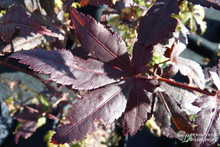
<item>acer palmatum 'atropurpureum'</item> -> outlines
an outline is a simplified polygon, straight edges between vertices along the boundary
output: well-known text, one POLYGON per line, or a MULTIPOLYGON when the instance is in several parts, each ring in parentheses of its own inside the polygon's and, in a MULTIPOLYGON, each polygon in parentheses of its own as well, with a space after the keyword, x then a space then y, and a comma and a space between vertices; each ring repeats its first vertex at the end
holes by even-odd
MULTIPOLYGON (((219 77, 219 62, 215 67, 203 69, 194 61, 180 57, 179 54, 186 48, 187 42, 187 32, 180 22, 172 16, 179 14, 179 1, 175 0, 157 0, 147 12, 140 20, 137 27, 137 38, 133 46, 133 51, 131 55, 128 54, 125 43, 118 34, 106 28, 101 24, 95 21, 91 16, 80 13, 73 8, 68 7, 74 0, 67 0, 64 4, 66 11, 70 16, 73 28, 80 44, 79 48, 83 53, 85 58, 76 55, 67 49, 57 48, 49 51, 39 48, 28 50, 17 49, 9 58, 14 58, 19 59, 21 63, 29 65, 29 68, 37 72, 50 75, 50 80, 60 84, 67 85, 73 89, 78 90, 87 90, 88 92, 83 97, 73 104, 73 108, 66 118, 67 123, 62 123, 55 129, 55 133, 52 138, 51 143, 58 144, 70 143, 76 140, 82 140, 87 134, 91 134, 96 131, 100 124, 108 125, 118 119, 123 129, 124 134, 128 133, 133 136, 150 117, 147 116, 154 116, 157 124, 162 130, 162 134, 168 137, 174 138, 178 136, 178 131, 183 131, 189 134, 202 134, 199 139, 195 137, 191 144, 194 146, 210 146, 218 143, 220 132, 219 128, 220 124, 219 117, 220 108, 219 89, 220 82, 219 77), (161 67, 162 63, 150 65, 155 50, 155 46, 167 40, 167 45, 162 46, 159 50, 166 59, 161 67), (190 83, 182 83, 178 82, 173 79, 177 72, 188 77, 190 83), (206 85, 207 81, 216 90, 208 89, 206 85), (194 123, 190 118, 191 115, 196 115, 194 123), (180 32, 176 28, 179 23, 180 32)), ((55 22, 48 25, 54 25, 45 29, 39 19, 34 20, 23 14, 28 21, 23 22, 13 18, 12 13, 24 10, 12 7, 2 18, 3 20, 0 28, 1 38, 6 41, 10 41, 14 28, 19 27, 21 35, 26 35, 32 33, 47 35, 47 38, 40 38, 51 42, 61 43, 56 38, 60 32, 53 28, 65 29, 51 13, 49 16, 55 22), (10 34, 4 33, 7 26, 10 28, 10 34), (27 29, 23 26, 29 26, 27 29)), ((207 7, 212 7, 216 9, 220 9, 220 1, 202 0, 201 1, 189 0, 190 2, 207 7)), ((83 5, 91 4, 94 5, 101 4, 114 5, 113 1, 104 1, 94 0, 86 1, 82 0, 79 2, 83 5)), ((50 10, 45 7, 47 14, 50 10)), ((34 120, 33 125, 36 125, 34 120)), ((1 64, 8 64, 1 62, 1 64)))

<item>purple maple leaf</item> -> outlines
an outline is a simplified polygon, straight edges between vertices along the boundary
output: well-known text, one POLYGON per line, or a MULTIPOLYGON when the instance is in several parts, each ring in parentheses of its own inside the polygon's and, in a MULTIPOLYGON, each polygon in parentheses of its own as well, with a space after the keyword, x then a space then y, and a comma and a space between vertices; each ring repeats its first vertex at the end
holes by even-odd
POLYGON ((197 125, 195 129, 195 136, 194 134, 195 139, 193 143, 194 146, 211 146, 215 144, 219 141, 220 137, 220 133, 219 129, 220 123, 220 99, 219 95, 220 87, 220 79, 219 75, 220 71, 220 63, 218 63, 218 65, 212 68, 207 70, 207 71, 210 76, 209 78, 212 80, 217 89, 217 92, 215 96, 209 96, 205 95, 196 99, 196 100, 193 104, 201 108, 201 111, 198 112, 197 115, 195 122, 195 125, 197 125))
POLYGON ((121 38, 115 33, 109 31, 100 24, 95 21, 92 17, 79 13, 75 10, 71 8, 70 15, 72 20, 83 51, 88 54, 89 58, 83 59, 73 55, 69 51, 62 49, 63 50, 46 51, 42 49, 35 49, 28 51, 20 51, 14 54, 10 57, 20 59, 21 63, 29 65, 35 71, 46 74, 50 74, 50 79, 60 84, 71 85, 73 89, 78 89, 93 90, 87 94, 74 105, 73 110, 69 112, 67 119, 70 123, 66 124, 62 124, 57 128, 52 140, 53 143, 58 144, 69 143, 75 140, 80 140, 84 138, 86 134, 90 134, 94 132, 101 123, 105 125, 111 123, 122 115, 124 111, 123 117, 125 124, 124 128, 129 131, 131 135, 134 135, 141 126, 147 119, 147 114, 151 109, 151 101, 146 92, 153 92, 158 83, 154 80, 150 78, 143 79, 141 74, 148 71, 146 64, 148 64, 152 55, 152 47, 146 47, 137 43, 135 45, 133 58, 130 60, 125 44, 121 38))

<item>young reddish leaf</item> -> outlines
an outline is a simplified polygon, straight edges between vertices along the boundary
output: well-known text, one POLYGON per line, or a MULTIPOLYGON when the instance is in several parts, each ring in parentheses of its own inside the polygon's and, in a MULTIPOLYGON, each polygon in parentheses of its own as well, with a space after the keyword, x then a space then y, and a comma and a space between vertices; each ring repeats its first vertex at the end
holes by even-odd
POLYGON ((0 25, 0 35, 2 39, 9 42, 12 35, 15 31, 15 27, 19 28, 22 35, 27 35, 31 33, 31 32, 36 33, 38 33, 50 36, 57 37, 58 37, 57 34, 53 33, 49 30, 45 29, 39 24, 36 22, 24 12, 22 10, 20 7, 15 7, 10 10, 8 10, 6 14, 5 13, 1 19, 2 23, 0 25), (22 19, 19 18, 21 18, 22 16, 22 19), (19 13, 19 17, 18 16, 19 13))
POLYGON ((80 0, 80 4, 83 6, 85 6, 89 4, 92 5, 99 5, 97 4, 101 5, 104 5, 105 4, 110 6, 111 5, 115 3, 115 0, 80 0))
POLYGON ((72 22, 73 21, 77 36, 82 46, 82 48, 88 55, 105 63, 112 64, 110 65, 118 67, 126 73, 131 73, 131 69, 130 62, 126 47, 125 48, 125 44, 123 41, 116 33, 110 32, 102 25, 98 23, 90 16, 86 16, 82 13, 78 13, 75 9, 70 9, 70 14, 72 22))
POLYGON ((175 111, 173 112, 172 113, 172 118, 171 116, 172 122, 178 130, 181 130, 179 131, 183 130, 188 133, 193 133, 193 128, 191 124, 190 125, 190 121, 189 116, 182 114, 176 113, 175 111))
POLYGON ((195 129, 195 134, 198 134, 194 136, 195 138, 193 144, 195 147, 204 146, 210 146, 216 143, 220 138, 220 133, 219 129, 220 125, 220 104, 219 99, 220 99, 218 95, 214 96, 204 96, 197 99, 196 100, 193 104, 201 108, 202 108, 200 112, 198 112, 195 122, 195 125, 197 125, 195 129))
POLYGON ((220 10, 220 1, 218 0, 186 0, 193 3, 194 4, 199 4, 205 7, 211 8, 212 7, 216 9, 220 10))
POLYGON ((172 18, 173 13, 174 14, 178 14, 180 10, 179 9, 177 0, 157 0, 154 4, 142 19, 141 18, 140 24, 138 30, 138 41, 140 44, 144 44, 145 46, 154 45, 155 45, 160 42, 163 41, 166 36, 168 32, 174 32, 177 24, 177 20, 174 18, 172 18))
POLYGON ((130 86, 129 85, 130 81, 125 81, 127 82, 122 82, 114 84, 109 85, 105 87, 95 90, 91 92, 86 95, 81 99, 79 99, 77 103, 73 106, 73 110, 69 112, 67 119, 70 122, 67 124, 62 124, 56 129, 56 133, 53 135, 52 139, 52 143, 57 144, 70 143, 74 141, 75 140, 79 140, 83 139, 86 135, 87 133, 90 134, 97 130, 97 128, 102 122, 106 125, 113 122, 114 120, 119 118, 125 109, 126 105, 126 98, 128 97, 129 93, 130 86))
POLYGON ((24 64, 30 65, 30 68, 38 72, 46 74, 51 74, 50 79, 60 84, 71 85, 73 89, 81 89, 87 90, 97 88, 115 82, 123 76, 123 73, 119 71, 108 65, 96 60, 89 58, 91 59, 84 60, 78 57, 72 55, 72 53, 66 50, 60 50, 48 51, 41 49, 32 49, 34 50, 26 51, 22 50, 10 56, 12 58, 20 59, 20 62, 24 64))
POLYGON ((159 45, 154 46, 154 50, 159 54, 162 56, 164 56, 171 59, 171 60, 175 58, 176 57, 178 57, 181 52, 186 49, 186 47, 188 43, 187 35, 190 34, 188 29, 184 26, 180 20, 178 20, 179 25, 180 27, 180 31, 178 32, 173 32, 168 33, 166 37, 163 42, 158 44, 159 45))

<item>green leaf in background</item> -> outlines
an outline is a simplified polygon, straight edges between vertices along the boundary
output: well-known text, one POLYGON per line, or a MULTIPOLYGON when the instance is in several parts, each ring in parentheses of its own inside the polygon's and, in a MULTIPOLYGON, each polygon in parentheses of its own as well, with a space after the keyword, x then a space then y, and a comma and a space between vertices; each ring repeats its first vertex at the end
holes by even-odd
POLYGON ((205 11, 204 7, 203 7, 199 5, 194 5, 186 1, 180 6, 181 11, 180 11, 179 15, 175 16, 178 18, 182 21, 183 24, 189 27, 190 31, 195 33, 198 29, 198 25, 199 26, 201 31, 201 36, 206 31, 207 27, 207 25, 205 21, 204 22, 205 15, 205 11))
POLYGON ((37 128, 41 127, 42 126, 46 123, 46 117, 42 116, 44 117, 39 117, 38 119, 37 128))
POLYGON ((50 142, 51 138, 55 132, 54 130, 49 130, 44 136, 44 141, 47 142, 47 147, 86 147, 83 145, 83 141, 79 141, 72 144, 64 144, 56 145, 50 142))
POLYGON ((45 96, 46 95, 41 94, 39 95, 38 96, 39 102, 44 112, 45 111, 46 111, 50 105, 48 101, 45 96))

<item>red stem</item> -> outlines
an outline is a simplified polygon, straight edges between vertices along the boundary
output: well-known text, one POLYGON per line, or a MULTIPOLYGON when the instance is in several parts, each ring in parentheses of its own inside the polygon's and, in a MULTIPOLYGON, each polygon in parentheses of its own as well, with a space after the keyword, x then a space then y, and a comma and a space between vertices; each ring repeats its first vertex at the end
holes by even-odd
POLYGON ((164 82, 171 85, 186 89, 191 90, 193 90, 207 95, 214 96, 216 95, 216 93, 212 93, 198 88, 194 87, 179 83, 176 82, 168 79, 162 78, 161 77, 156 80, 163 82, 164 82))
POLYGON ((8 67, 14 69, 18 71, 20 71, 24 73, 28 74, 34 77, 44 84, 53 91, 55 92, 55 94, 59 96, 60 97, 59 91, 58 93, 57 90, 53 89, 55 88, 53 87, 39 77, 38 75, 34 74, 33 73, 23 69, 17 67, 9 64, 7 62, 6 64, 7 60, 6 59, 6 62, 5 62, 0 61, 0 64, 8 67))

